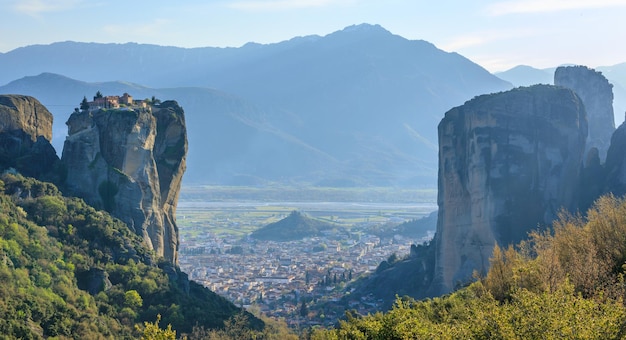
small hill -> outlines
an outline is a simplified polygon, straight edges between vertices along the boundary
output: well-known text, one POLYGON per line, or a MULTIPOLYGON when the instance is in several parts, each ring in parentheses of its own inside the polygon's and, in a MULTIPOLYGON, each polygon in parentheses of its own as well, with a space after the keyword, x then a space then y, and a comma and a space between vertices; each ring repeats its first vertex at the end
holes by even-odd
POLYGON ((330 230, 337 228, 337 225, 312 218, 298 211, 292 211, 289 216, 279 221, 267 225, 255 231, 251 235, 252 238, 260 240, 278 241, 278 242, 298 240, 307 237, 321 236, 323 231, 330 230))
POLYGON ((409 237, 413 237, 417 238, 426 236, 429 231, 434 233, 436 229, 437 221, 437 216, 438 212, 434 211, 427 216, 419 219, 414 219, 403 223, 399 225, 395 228, 395 232, 400 235, 409 237))
POLYGON ((396 236, 396 235, 415 239, 419 239, 435 234, 437 223, 437 210, 428 215, 418 219, 413 219, 398 224, 397 222, 388 222, 384 224, 374 224, 367 227, 367 232, 382 238, 390 238, 396 236))

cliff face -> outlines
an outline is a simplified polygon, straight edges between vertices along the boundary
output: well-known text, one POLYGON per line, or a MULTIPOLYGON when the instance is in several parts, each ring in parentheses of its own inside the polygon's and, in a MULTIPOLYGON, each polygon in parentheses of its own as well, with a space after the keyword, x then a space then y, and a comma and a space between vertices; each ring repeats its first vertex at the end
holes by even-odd
POLYGON ((623 151, 626 150, 626 123, 622 123, 612 136, 610 146, 608 150, 605 165, 605 191, 613 193, 614 195, 621 196, 626 194, 626 153, 623 151))
POLYGON ((0 132, 6 132, 14 130, 21 130, 28 134, 33 142, 37 141, 37 137, 42 136, 49 141, 52 139, 52 128, 53 118, 51 113, 36 99, 30 96, 18 95, 0 95, 0 132))
POLYGON ((35 98, 21 95, 0 95, 0 168, 7 168, 11 167, 28 176, 38 177, 47 176, 59 160, 50 142, 52 138, 52 128, 53 118, 51 113, 35 98))
POLYGON ((439 294, 451 291, 458 284, 471 280, 473 270, 484 271, 489 267, 489 258, 496 243, 502 246, 519 241, 539 225, 551 223, 560 208, 573 209, 577 207, 577 191, 587 132, 587 124, 583 103, 571 90, 547 85, 537 85, 532 87, 515 89, 507 92, 477 97, 447 112, 439 125, 439 190, 438 197, 439 213, 435 241, 435 266, 432 293, 439 294))
POLYGON ((182 178, 186 166, 187 138, 183 109, 175 102, 167 101, 152 109, 122 110, 105 110, 73 113, 67 122, 68 136, 64 145, 62 160, 67 168, 66 186, 74 194, 83 198, 92 205, 106 210, 126 223, 136 233, 143 237, 148 246, 171 263, 177 264, 178 230, 175 220, 176 206, 182 178))
POLYGON ((604 76, 599 72, 584 66, 570 66, 557 68, 554 75, 554 85, 561 86, 572 89, 581 99, 584 104, 586 110, 588 123, 588 134, 585 152, 588 153, 591 148, 597 148, 599 152, 600 161, 604 162, 611 140, 611 136, 615 130, 613 103, 613 95, 612 86, 604 76))

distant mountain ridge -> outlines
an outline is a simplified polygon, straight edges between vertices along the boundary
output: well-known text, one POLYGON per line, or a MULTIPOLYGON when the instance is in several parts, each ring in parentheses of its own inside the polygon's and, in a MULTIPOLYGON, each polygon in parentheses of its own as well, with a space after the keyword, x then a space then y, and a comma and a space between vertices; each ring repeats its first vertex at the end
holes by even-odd
POLYGON ((502 79, 510 82, 516 86, 529 86, 537 84, 553 84, 553 78, 554 70, 548 69, 539 69, 526 65, 518 65, 506 71, 494 73, 494 74, 502 79))
MULTIPOLYGON (((505 71, 493 73, 498 77, 509 82, 515 86, 528 86, 536 84, 554 84, 554 73, 556 67, 540 69, 525 65, 519 65, 505 71)), ((622 63, 611 66, 596 67, 595 69, 603 74, 613 86, 614 100, 615 123, 617 127, 624 119, 624 114, 626 111, 626 63, 622 63)))
POLYGON ((0 55, 0 83, 20 79, 0 87, 0 93, 22 93, 38 97, 55 115, 55 137, 64 139, 64 120, 84 96, 92 96, 98 89, 106 94, 121 94, 125 91, 136 97, 156 95, 177 100, 188 115, 190 144, 187 183, 210 184, 264 184, 269 182, 377 186, 436 186, 437 145, 436 126, 445 111, 477 95, 505 90, 512 86, 461 55, 442 51, 426 41, 414 41, 392 34, 378 25, 361 24, 323 36, 298 37, 280 43, 265 45, 250 43, 238 48, 182 48, 135 44, 101 44, 68 42, 24 47, 0 55), (50 73, 85 81, 60 84, 50 73), (101 83, 102 79, 121 79, 125 81, 101 83))

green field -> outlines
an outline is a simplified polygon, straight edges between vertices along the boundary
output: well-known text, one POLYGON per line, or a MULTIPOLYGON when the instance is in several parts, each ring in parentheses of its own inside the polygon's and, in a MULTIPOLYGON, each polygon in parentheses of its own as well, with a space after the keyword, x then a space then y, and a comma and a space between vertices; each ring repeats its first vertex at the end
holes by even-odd
POLYGON ((193 237, 200 233, 214 233, 218 235, 241 237, 265 225, 279 220, 287 216, 292 210, 298 210, 316 218, 334 222, 348 228, 365 223, 382 223, 420 218, 436 209, 436 190, 430 189, 352 188, 345 189, 312 187, 304 188, 285 187, 273 188, 229 187, 183 187, 177 213, 177 220, 183 240, 186 236, 193 237))

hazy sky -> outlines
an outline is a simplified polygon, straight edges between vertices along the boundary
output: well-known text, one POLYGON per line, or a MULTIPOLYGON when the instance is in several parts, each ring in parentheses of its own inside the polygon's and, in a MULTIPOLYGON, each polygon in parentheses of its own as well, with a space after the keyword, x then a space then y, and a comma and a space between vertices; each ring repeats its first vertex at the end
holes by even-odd
POLYGON ((543 68, 567 63, 582 64, 592 67, 612 65, 626 61, 626 0, 513 0, 503 1, 481 0, 233 0, 182 0, 178 1, 142 0, 0 0, 0 11, 3 15, 0 21, 0 52, 6 52, 22 46, 67 41, 115 43, 134 42, 184 47, 225 46, 239 47, 247 42, 273 43, 304 35, 325 35, 350 25, 364 23, 379 24, 393 33, 409 39, 424 39, 444 50, 458 52, 491 71, 501 71, 520 64, 543 68))

